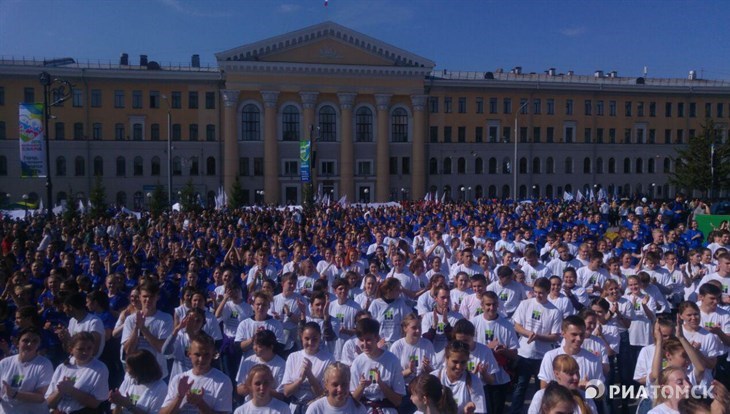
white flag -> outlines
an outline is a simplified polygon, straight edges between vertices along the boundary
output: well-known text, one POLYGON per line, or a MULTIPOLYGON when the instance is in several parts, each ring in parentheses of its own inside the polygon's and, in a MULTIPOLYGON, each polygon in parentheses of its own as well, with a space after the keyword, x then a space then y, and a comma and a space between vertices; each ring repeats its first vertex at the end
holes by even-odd
POLYGON ((443 195, 442 193, 441 202, 442 204, 445 203, 446 197, 446 191, 444 191, 443 195))
POLYGON ((344 195, 338 200, 338 205, 340 205, 342 207, 346 207, 347 205, 347 197, 348 196, 344 195))
POLYGON ((580 202, 584 199, 584 197, 580 190, 577 190, 576 197, 575 196, 575 201, 580 202))
POLYGON ((573 195, 569 192, 565 191, 563 196, 563 200, 568 202, 573 200, 574 199, 573 195))
POLYGON ((589 201, 593 202, 594 200, 595 202, 595 194, 593 188, 591 188, 589 194, 589 201))

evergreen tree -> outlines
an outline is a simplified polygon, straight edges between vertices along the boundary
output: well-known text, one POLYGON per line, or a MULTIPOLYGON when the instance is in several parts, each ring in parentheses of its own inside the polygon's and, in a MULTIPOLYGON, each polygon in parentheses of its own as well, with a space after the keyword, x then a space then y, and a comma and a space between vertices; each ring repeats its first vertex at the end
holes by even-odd
POLYGON ((91 205, 90 214, 92 218, 97 218, 104 217, 106 214, 107 205, 106 204, 106 191, 103 185, 102 178, 98 174, 95 178, 95 182, 89 196, 89 201, 91 205))
POLYGON ((192 179, 189 179, 185 186, 182 189, 180 193, 180 200, 182 211, 187 212, 192 212, 200 210, 200 206, 196 203, 196 196, 195 189, 193 185, 192 179))
POLYGON ((669 181, 679 189, 683 190, 690 194, 694 191, 700 191, 706 196, 711 197, 715 194, 710 194, 713 189, 716 195, 719 189, 730 188, 730 143, 721 141, 722 136, 721 131, 716 128, 714 122, 708 119, 703 126, 700 134, 689 139, 688 145, 682 148, 678 148, 674 171, 670 173, 669 181))
POLYGON ((230 191, 230 195, 228 198, 228 204, 231 209, 236 209, 241 207, 245 202, 243 190, 240 183, 238 176, 236 176, 234 182, 231 187, 230 191))
POLYGON ((150 211, 153 216, 158 216, 162 214, 168 207, 168 202, 167 195, 163 186, 158 183, 155 188, 151 195, 150 200, 150 211))

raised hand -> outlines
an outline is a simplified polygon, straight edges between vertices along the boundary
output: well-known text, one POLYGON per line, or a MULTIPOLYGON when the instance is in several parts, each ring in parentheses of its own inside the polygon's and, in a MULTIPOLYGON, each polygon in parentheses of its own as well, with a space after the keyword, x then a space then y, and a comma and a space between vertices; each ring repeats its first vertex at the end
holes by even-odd
POLYGON ((178 384, 178 395, 185 395, 187 396, 192 387, 193 383, 194 382, 188 382, 188 378, 187 376, 183 376, 179 379, 178 384))

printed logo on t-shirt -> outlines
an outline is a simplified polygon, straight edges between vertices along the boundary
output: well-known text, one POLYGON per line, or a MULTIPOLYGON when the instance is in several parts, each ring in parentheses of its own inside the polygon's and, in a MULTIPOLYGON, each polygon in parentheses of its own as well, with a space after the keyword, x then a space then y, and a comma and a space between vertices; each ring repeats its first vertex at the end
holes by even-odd
POLYGON ((336 316, 336 320, 337 318, 340 322, 344 322, 344 313, 337 313, 336 316))
POLYGON ((203 393, 203 389, 201 388, 191 388, 190 391, 191 394, 200 395, 204 394, 203 393))
POLYGON ((714 326, 713 322, 709 321, 707 322, 705 322, 704 325, 705 328, 712 328, 714 326))
POLYGON ((443 334, 445 331, 445 325, 443 322, 439 322, 438 324, 437 322, 437 327, 436 332, 439 334, 443 334))
POLYGON ((503 301, 507 301, 508 300, 508 296, 507 292, 503 292, 499 294, 499 299, 503 301))
POLYGON ((485 329, 485 340, 488 341, 492 341, 494 338, 494 333, 493 329, 485 329))
POLYGON ((541 312, 537 310, 533 310, 531 318, 538 321, 541 320, 541 312))
POLYGON ((641 310, 642 306, 641 302, 637 301, 634 305, 634 309, 637 310, 641 310))
POLYGON ((722 293, 727 294, 728 294, 729 290, 729 285, 723 284, 722 287, 722 293))
POLYGON ((390 309, 384 312, 384 320, 393 320, 394 318, 394 314, 393 310, 390 310, 390 309))
POLYGON ((483 312, 482 308, 480 307, 476 309, 475 315, 477 316, 482 314, 483 312))
POLYGON ((595 274, 591 275, 589 282, 591 284, 595 284, 597 280, 597 276, 598 275, 595 274))
POLYGON ((469 361, 467 364, 467 368, 469 372, 471 372, 475 369, 476 365, 474 361, 469 361))
POLYGON ((239 316, 238 312, 236 311, 232 311, 231 314, 231 319, 237 319, 239 316))
POLYGON ((134 394, 129 394, 128 398, 129 398, 133 406, 136 406, 138 403, 141 397, 140 395, 134 394))
POLYGON ((12 377, 11 383, 11 387, 16 388, 20 387, 22 384, 24 380, 24 375, 22 374, 17 374, 12 377))
POLYGON ((418 355, 412 355, 409 357, 409 361, 414 361, 418 366, 419 359, 418 355))

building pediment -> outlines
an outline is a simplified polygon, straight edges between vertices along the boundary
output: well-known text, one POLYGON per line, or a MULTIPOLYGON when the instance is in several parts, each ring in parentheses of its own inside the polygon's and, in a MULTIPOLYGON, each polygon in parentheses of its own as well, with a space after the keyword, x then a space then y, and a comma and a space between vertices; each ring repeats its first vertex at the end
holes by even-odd
POLYGON ((225 51, 215 54, 220 66, 225 66, 225 62, 260 62, 327 65, 384 66, 392 66, 416 68, 434 68, 435 62, 332 22, 325 22, 313 26, 225 51))

